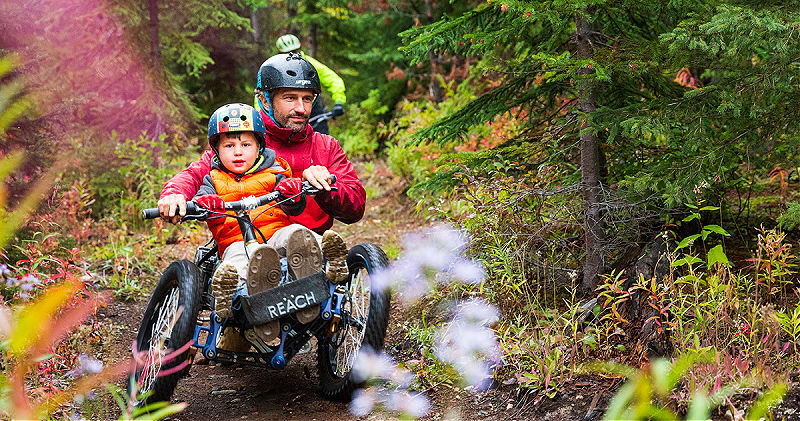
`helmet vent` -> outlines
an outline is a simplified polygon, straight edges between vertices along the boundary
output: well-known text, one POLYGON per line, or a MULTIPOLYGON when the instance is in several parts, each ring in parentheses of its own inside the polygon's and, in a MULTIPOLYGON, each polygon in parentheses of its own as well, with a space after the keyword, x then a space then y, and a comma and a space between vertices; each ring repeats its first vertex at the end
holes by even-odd
POLYGON ((243 115, 239 118, 243 121, 246 121, 247 120, 247 116, 245 115, 243 115))
POLYGON ((286 73, 291 76, 293 77, 298 75, 297 74, 295 71, 291 70, 287 70, 286 73))
POLYGON ((225 122, 229 121, 229 116, 225 116, 224 118, 223 116, 223 121, 225 122))

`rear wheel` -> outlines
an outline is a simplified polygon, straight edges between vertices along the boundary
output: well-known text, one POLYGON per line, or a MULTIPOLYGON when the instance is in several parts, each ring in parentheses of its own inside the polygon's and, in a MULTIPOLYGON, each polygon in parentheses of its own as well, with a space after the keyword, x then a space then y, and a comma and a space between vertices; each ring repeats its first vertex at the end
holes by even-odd
POLYGON ((161 401, 169 401, 179 379, 188 372, 188 367, 176 372, 168 372, 187 360, 188 350, 167 361, 164 357, 176 349, 180 348, 193 339, 197 317, 201 303, 201 279, 199 270, 195 265, 187 260, 181 260, 173 263, 166 269, 152 294, 137 335, 137 349, 141 354, 145 362, 144 367, 137 367, 134 377, 138 396, 150 390, 151 394, 139 405, 161 401))
POLYGON ((342 305, 343 316, 340 329, 328 343, 321 343, 318 348, 318 364, 321 392, 326 398, 346 401, 350 399, 353 391, 361 385, 351 379, 352 364, 360 348, 365 345, 377 350, 382 349, 388 323, 390 300, 388 291, 378 292, 371 289, 370 275, 389 264, 384 252, 374 244, 365 243, 354 246, 348 253, 347 260, 350 277, 347 284, 349 293, 342 305), (347 317, 352 317, 354 323, 346 323, 347 317))

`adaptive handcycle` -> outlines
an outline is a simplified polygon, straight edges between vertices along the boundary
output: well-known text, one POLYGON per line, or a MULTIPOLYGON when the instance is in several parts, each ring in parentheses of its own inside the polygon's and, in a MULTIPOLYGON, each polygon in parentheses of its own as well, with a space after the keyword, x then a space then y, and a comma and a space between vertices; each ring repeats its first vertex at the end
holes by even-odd
MULTIPOLYGON (((309 348, 311 338, 315 336, 317 345, 317 362, 321 394, 328 399, 348 400, 359 384, 350 377, 355 357, 362 346, 382 349, 388 323, 390 300, 388 291, 377 291, 371 283, 369 277, 387 265, 387 257, 380 247, 370 243, 363 243, 350 248, 347 255, 348 277, 346 281, 335 284, 329 281, 323 271, 305 278, 284 282, 273 288, 256 294, 241 297, 242 310, 226 318, 220 317, 215 310, 215 298, 211 287, 212 275, 220 259, 217 246, 211 241, 197 249, 194 261, 182 260, 171 263, 164 272, 152 293, 138 331, 136 347, 147 363, 137 369, 133 377, 138 393, 147 396, 141 403, 169 401, 180 378, 188 374, 191 364, 198 354, 210 361, 228 364, 254 366, 278 370, 283 369, 301 350, 309 348), (255 352, 224 349, 218 346, 218 339, 225 330, 238 328, 255 352), (266 344, 253 334, 253 326, 278 319, 280 337, 266 344), (313 307, 311 321, 306 310, 304 317, 298 318, 299 311, 313 307)), ((273 202, 270 208, 295 197, 283 198, 277 191, 258 197, 246 197, 239 201, 225 203, 225 210, 234 212, 240 228, 245 242, 256 241, 260 233, 253 224, 248 211, 273 202)), ((204 220, 215 214, 191 201, 187 203, 185 220, 204 220)), ((143 210, 143 219, 152 219, 160 216, 157 207, 143 210)), ((302 194, 312 195, 320 192, 304 181, 302 194)))

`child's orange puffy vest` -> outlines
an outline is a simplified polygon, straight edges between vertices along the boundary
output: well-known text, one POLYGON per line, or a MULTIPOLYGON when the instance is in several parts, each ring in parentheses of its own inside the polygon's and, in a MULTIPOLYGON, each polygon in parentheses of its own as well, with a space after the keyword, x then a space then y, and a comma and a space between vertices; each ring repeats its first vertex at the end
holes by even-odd
MULTIPOLYGON (((291 178, 291 171, 287 162, 280 157, 276 157, 276 162, 286 170, 280 171, 272 169, 266 169, 255 173, 242 176, 239 181, 235 180, 234 175, 218 169, 211 170, 210 175, 217 193, 225 202, 233 202, 249 196, 260 196, 273 191, 276 184, 276 174, 281 174, 291 178)), ((229 245, 237 241, 243 241, 243 237, 236 218, 225 217, 207 219, 208 226, 219 248, 220 257, 229 245)), ((250 219, 254 218, 253 223, 261 232, 268 239, 280 228, 290 225, 288 217, 277 205, 255 218, 265 209, 276 202, 270 203, 249 211, 250 219)), ((256 232, 256 239, 260 242, 261 238, 256 232)), ((236 213, 231 211, 226 213, 234 215, 236 213)))

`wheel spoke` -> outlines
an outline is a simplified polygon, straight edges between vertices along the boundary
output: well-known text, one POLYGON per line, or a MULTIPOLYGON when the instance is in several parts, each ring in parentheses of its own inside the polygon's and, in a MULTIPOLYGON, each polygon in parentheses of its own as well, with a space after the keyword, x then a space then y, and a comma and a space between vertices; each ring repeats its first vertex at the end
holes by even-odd
POLYGON ((147 353, 146 364, 142 371, 143 380, 141 379, 140 392, 145 392, 151 389, 160 371, 163 361, 163 357, 166 353, 168 346, 173 345, 167 343, 170 337, 178 314, 179 294, 179 289, 176 287, 171 290, 165 299, 158 308, 157 314, 151 328, 151 336, 147 353))
POLYGON ((341 344, 336 351, 335 361, 336 373, 339 377, 343 377, 350 371, 357 352, 360 348, 366 331, 367 318, 369 310, 369 299, 370 295, 369 286, 369 274, 365 268, 361 268, 352 278, 349 293, 349 299, 346 305, 350 316, 359 321, 362 326, 361 330, 348 323, 341 328, 345 331, 339 333, 345 335, 341 344))

